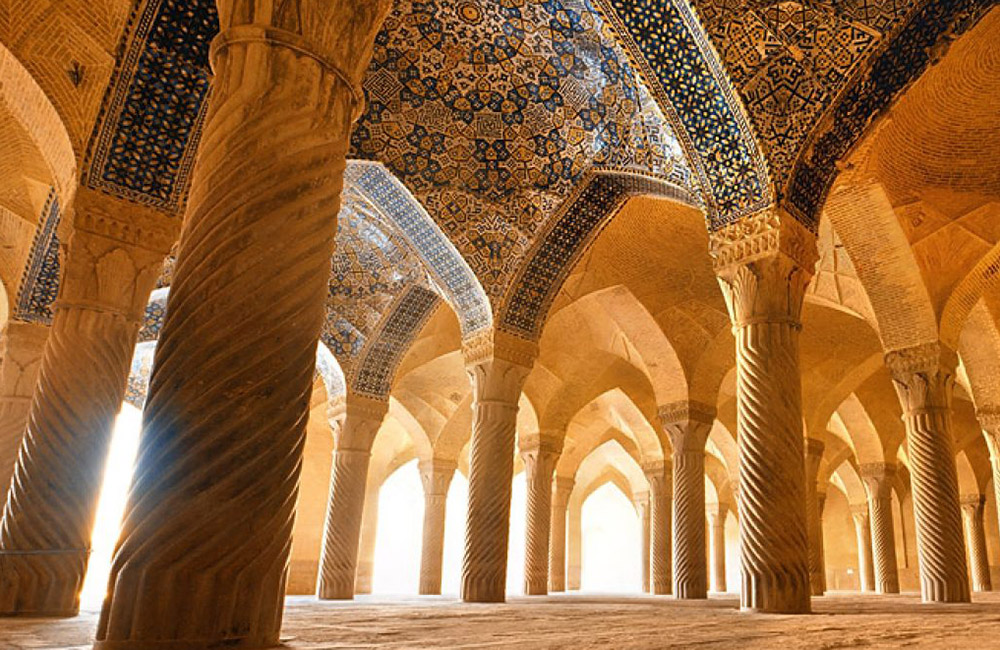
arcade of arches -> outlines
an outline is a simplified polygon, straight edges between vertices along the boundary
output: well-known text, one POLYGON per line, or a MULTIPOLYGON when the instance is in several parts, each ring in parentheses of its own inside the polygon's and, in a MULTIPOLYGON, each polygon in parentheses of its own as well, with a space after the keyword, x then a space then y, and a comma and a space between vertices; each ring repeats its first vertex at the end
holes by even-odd
POLYGON ((797 0, 736 3, 714 0, 2 0, 0 8, 0 480, 6 489, 0 540, 0 648, 193 649, 228 647, 587 647, 904 645, 967 647, 997 638, 1000 574, 1000 11, 993 0, 797 0), (97 561, 100 528, 114 548, 109 568, 97 561), (85 576, 99 602, 80 606, 85 576), (114 495, 124 515, 97 515, 114 495))

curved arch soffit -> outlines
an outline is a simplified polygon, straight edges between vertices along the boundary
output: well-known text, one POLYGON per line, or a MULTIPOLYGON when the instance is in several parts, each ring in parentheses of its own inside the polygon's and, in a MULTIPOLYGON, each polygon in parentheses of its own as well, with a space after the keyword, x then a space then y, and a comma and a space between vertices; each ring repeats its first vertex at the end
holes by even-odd
POLYGON ((864 406, 855 394, 851 393, 836 410, 840 424, 849 437, 858 463, 862 465, 868 463, 885 462, 884 453, 882 441, 864 406))
POLYGON ((388 223, 396 227, 426 265, 437 289, 458 315, 464 339, 491 326, 493 322, 491 306, 482 286, 463 257, 409 190, 382 163, 360 160, 350 160, 345 171, 345 193, 352 193, 369 204, 388 223))
POLYGON ((0 43, 0 96, 10 112, 33 141, 49 168, 59 201, 63 205, 71 205, 77 187, 77 159, 69 132, 57 109, 31 74, 10 50, 0 43))
POLYGON ((844 461, 833 473, 839 480, 840 485, 847 496, 850 505, 855 505, 867 503, 867 494, 863 484, 854 466, 849 461, 844 461))
POLYGON ((980 300, 971 311, 960 336, 958 349, 961 359, 961 365, 956 378, 962 383, 962 368, 965 372, 965 383, 977 409, 1000 410, 1000 385, 996 380, 1000 375, 1000 331, 994 318, 984 300, 980 300))
POLYGON ((664 113, 673 124, 687 156, 691 160, 703 191, 710 227, 716 229, 774 203, 768 170, 745 110, 703 29, 702 25, 686 0, 651 0, 639 3, 626 0, 598 0, 599 7, 612 24, 664 113))
POLYGON ((665 435, 661 435, 639 407, 635 403, 630 395, 619 387, 615 387, 598 394, 585 404, 570 418, 568 428, 581 415, 592 409, 598 412, 597 416, 611 427, 629 437, 635 444, 639 452, 639 462, 644 463, 662 460, 669 454, 669 444, 665 435))
POLYGON ((636 492, 626 476, 613 467, 607 467, 599 474, 586 483, 588 484, 579 492, 579 503, 581 508, 592 495, 598 490, 606 485, 611 485, 619 491, 627 500, 632 501, 636 492))
POLYGON ((639 465, 616 441, 610 440, 595 448, 581 463, 574 476, 575 483, 574 494, 578 491, 582 495, 588 486, 593 486, 597 478, 608 469, 613 469, 624 478, 628 487, 628 491, 623 490, 631 500, 631 495, 648 490, 648 482, 639 465))
POLYGON ((607 429, 603 434, 581 441, 575 441, 575 446, 571 448, 564 448, 557 463, 555 473, 560 476, 576 476, 580 466, 592 453, 606 443, 613 442, 617 444, 641 467, 642 459, 639 449, 634 440, 619 430, 612 427, 607 429))

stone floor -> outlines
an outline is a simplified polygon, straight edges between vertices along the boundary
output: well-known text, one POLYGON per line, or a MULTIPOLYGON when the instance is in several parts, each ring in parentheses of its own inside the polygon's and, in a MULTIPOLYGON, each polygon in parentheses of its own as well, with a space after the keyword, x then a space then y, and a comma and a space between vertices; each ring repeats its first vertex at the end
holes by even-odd
MULTIPOLYGON (((841 593, 815 599, 813 616, 770 616, 738 614, 736 597, 714 597, 707 602, 680 602, 665 598, 573 595, 533 599, 517 598, 505 605, 468 605, 449 599, 365 599, 355 603, 320 603, 305 597, 288 598, 282 639, 286 647, 312 650, 342 648, 481 648, 568 649, 753 648, 808 649, 913 647, 987 650, 1000 647, 1000 594, 977 594, 972 606, 923 606, 916 595, 889 597, 841 593)), ((75 619, 48 622, 24 619, 0 619, 0 646, 3 650, 40 649, 89 649, 97 614, 86 613, 75 619)))

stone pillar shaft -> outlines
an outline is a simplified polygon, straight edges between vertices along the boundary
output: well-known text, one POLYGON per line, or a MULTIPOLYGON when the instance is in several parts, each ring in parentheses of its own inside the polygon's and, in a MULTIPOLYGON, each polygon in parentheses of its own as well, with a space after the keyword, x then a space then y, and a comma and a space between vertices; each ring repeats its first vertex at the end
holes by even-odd
POLYGON ((539 436, 538 440, 532 440, 522 443, 522 457, 524 461, 527 490, 525 563, 524 578, 524 594, 529 595, 547 595, 549 574, 549 547, 551 524, 552 475, 561 450, 562 436, 539 436))
POLYGON ((553 487, 551 510, 551 518, 549 552, 549 590, 555 592, 561 592, 566 590, 566 580, 567 514, 568 502, 574 486, 574 480, 570 477, 557 477, 553 487))
POLYGON ((998 517, 1000 521, 1000 408, 994 408, 977 411, 977 416, 981 424, 990 454, 994 492, 994 498, 998 517))
POLYGON ((875 592, 882 594, 892 594, 899 593, 899 584, 892 507, 892 482, 895 476, 895 466, 883 463, 875 463, 861 466, 861 475, 867 490, 871 523, 872 545, 875 573, 875 592))
POLYGON ((298 2, 219 0, 220 33, 212 43, 213 90, 192 181, 165 321, 157 347, 144 416, 144 428, 130 504, 111 577, 112 595, 106 600, 97 631, 96 650, 136 648, 260 648, 278 643, 294 512, 318 337, 322 329, 350 129, 361 107, 360 80, 368 64, 376 34, 391 5, 388 1, 302 0, 298 2))
POLYGON ((961 502, 969 555, 972 583, 972 587, 975 592, 985 592, 992 591, 990 568, 985 536, 984 515, 985 496, 976 494, 963 497, 961 502))
POLYGON ((12 320, 7 322, 0 337, 0 422, 0 487, 3 491, 0 501, 5 499, 26 427, 34 389, 36 385, 49 327, 42 324, 12 320))
POLYGON ((722 593, 727 592, 726 567, 725 524, 728 509, 728 505, 720 503, 709 513, 709 530, 711 542, 712 577, 713 592, 722 593))
POLYGON ((136 241, 110 224, 127 223, 130 216, 156 224, 156 216, 82 187, 76 195, 76 230, 69 245, 65 274, 38 372, 38 380, 0 527, 0 615, 75 616, 89 555, 93 526, 115 418, 121 407, 141 318, 172 235, 156 238, 160 251, 137 246, 136 241))
POLYGON ((672 581, 671 577, 672 561, 671 557, 672 479, 670 467, 664 463, 656 463, 644 468, 650 487, 651 550, 650 573, 651 593, 659 596, 672 593, 672 581))
POLYGON ((810 611, 810 582, 806 508, 799 344, 801 304, 816 260, 815 237, 783 210, 767 209, 712 234, 712 251, 721 288, 726 299, 736 340, 739 483, 739 515, 742 583, 741 606, 742 610, 776 613, 806 613, 810 611))
POLYGON ((875 574, 872 553, 872 543, 870 521, 870 517, 867 503, 852 506, 852 514, 855 525, 857 541, 859 570, 860 590, 867 592, 875 590, 875 574))
POLYGON ((530 362, 522 364, 493 356, 487 359, 470 363, 469 368, 474 397, 474 412, 470 459, 469 493, 465 550, 462 573, 462 599, 467 602, 503 602, 505 595, 511 495, 517 412, 521 388, 530 368, 530 362))
POLYGON ((582 508, 580 503, 575 504, 571 501, 568 507, 567 530, 567 590, 580 590, 582 574, 582 508))
POLYGON ((378 513, 380 486, 373 484, 371 474, 369 474, 369 483, 364 503, 358 560, 354 589, 355 595, 372 594, 373 584, 374 556, 377 539, 378 513))
POLYGON ((650 524, 650 498, 647 491, 634 501, 637 513, 639 517, 641 539, 640 540, 641 590, 646 593, 650 593, 650 537, 651 533, 650 524))
POLYGON ((969 602, 970 596, 958 492, 953 435, 951 429, 951 401, 956 361, 954 353, 937 343, 887 353, 886 358, 902 407, 908 445, 922 597, 924 602, 969 602))
POLYGON ((317 587, 317 597, 322 600, 348 600, 354 597, 363 516, 368 483, 368 471, 372 445, 387 411, 387 403, 349 396, 346 403, 331 407, 331 422, 335 439, 335 447, 332 466, 329 498, 324 526, 324 537, 321 551, 317 587))
POLYGON ((816 596, 824 595, 826 586, 825 571, 825 559, 823 555, 822 529, 818 499, 818 473, 826 445, 820 440, 813 438, 807 438, 806 443, 805 463, 806 473, 806 508, 809 549, 809 564, 811 595, 816 596))
POLYGON ((452 461, 434 459, 420 463, 420 472, 424 490, 425 504, 423 523, 422 546, 419 589, 421 595, 441 595, 446 508, 449 487, 457 465, 452 461))
POLYGON ((715 417, 714 407, 686 401, 662 406, 659 412, 661 422, 671 439, 673 450, 673 592, 678 599, 702 599, 707 597, 707 563, 705 495, 705 445, 715 417))

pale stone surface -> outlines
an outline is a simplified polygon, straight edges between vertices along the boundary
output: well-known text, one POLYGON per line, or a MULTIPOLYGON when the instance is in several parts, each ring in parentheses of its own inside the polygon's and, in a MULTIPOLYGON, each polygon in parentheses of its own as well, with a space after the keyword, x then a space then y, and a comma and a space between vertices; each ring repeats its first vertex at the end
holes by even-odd
MULTIPOLYGON (((281 637, 286 647, 305 650, 327 650, 333 648, 470 648, 497 647, 555 649, 604 648, 646 650, 665 648, 780 648, 801 649, 852 647, 947 649, 994 646, 1000 593, 977 594, 974 605, 958 608, 941 605, 920 606, 919 597, 913 594, 860 598, 855 593, 834 592, 815 600, 813 616, 748 616, 737 613, 737 599, 713 597, 706 601, 685 602, 649 597, 550 596, 543 599, 513 598, 505 605, 462 604, 450 599, 410 600, 387 602, 364 598, 354 603, 322 603, 303 597, 288 598, 281 637)), ((97 616, 91 612, 74 619, 54 621, 19 619, 4 622, 3 650, 89 650, 97 616)))

